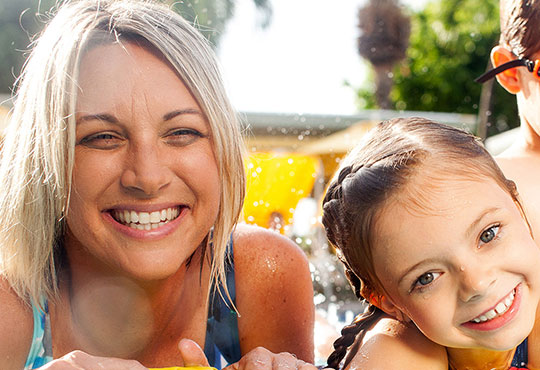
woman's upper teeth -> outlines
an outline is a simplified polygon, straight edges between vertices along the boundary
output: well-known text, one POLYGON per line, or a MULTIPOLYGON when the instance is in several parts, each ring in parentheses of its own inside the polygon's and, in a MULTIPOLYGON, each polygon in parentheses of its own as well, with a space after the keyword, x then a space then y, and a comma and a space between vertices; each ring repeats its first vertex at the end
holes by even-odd
POLYGON ((515 291, 513 290, 507 297, 496 305, 496 307, 473 319, 472 321, 476 323, 484 322, 492 319, 496 317, 501 315, 507 311, 512 304, 515 296, 515 291))
POLYGON ((131 210, 113 210, 113 217, 122 223, 127 224, 134 224, 147 225, 153 224, 166 223, 176 218, 179 214, 179 207, 173 207, 171 208, 166 208, 159 211, 147 212, 138 212, 131 210))

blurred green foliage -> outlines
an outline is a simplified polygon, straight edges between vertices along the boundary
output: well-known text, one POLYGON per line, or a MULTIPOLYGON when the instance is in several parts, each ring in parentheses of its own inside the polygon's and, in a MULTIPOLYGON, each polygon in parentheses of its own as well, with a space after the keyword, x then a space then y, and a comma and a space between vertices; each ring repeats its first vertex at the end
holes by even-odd
MULTIPOLYGON (((498 0, 431 0, 422 11, 411 13, 412 28, 409 48, 405 60, 397 64, 393 71, 394 86, 390 95, 396 109, 401 110, 451 112, 477 114, 482 85, 473 81, 488 68, 490 49, 498 43, 499 29, 499 7, 498 0)), ((495 83, 492 98, 492 109, 488 131, 489 136, 517 126, 519 122, 515 97, 495 83)), ((359 108, 374 108, 373 88, 363 88, 357 90, 359 108)))
MULTIPOLYGON (((32 38, 41 31, 50 18, 50 10, 57 2, 61 4, 62 0, 0 0, 0 94, 9 94, 27 56, 32 38)), ((233 17, 236 0, 155 0, 169 4, 173 9, 197 27, 210 41, 214 46, 218 45, 220 36, 224 33, 226 24, 233 17)), ((270 0, 252 0, 259 12, 260 17, 257 21, 261 27, 266 27, 271 20, 272 12, 270 0)))
POLYGON ((32 37, 42 29, 46 18, 46 12, 55 4, 55 0, 19 0, 15 1, 11 0, 0 0, 0 93, 10 93, 12 87, 15 79, 20 73, 23 64, 27 54, 32 37))

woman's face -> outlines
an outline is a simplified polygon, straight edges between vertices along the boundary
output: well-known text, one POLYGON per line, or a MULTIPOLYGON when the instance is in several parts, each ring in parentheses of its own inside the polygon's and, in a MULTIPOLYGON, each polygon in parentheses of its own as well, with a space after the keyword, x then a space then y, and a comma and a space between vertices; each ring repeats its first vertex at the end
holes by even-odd
POLYGON ((536 308, 540 297, 540 253, 518 208, 510 196, 493 180, 486 178, 474 180, 448 178, 443 184, 434 185, 424 179, 412 180, 415 192, 421 196, 421 206, 411 206, 411 199, 404 197, 391 201, 382 211, 376 221, 376 237, 373 253, 375 271, 388 295, 389 304, 412 320, 428 338, 444 346, 462 348, 478 347, 497 350, 512 349, 527 336, 534 325, 536 308))
POLYGON ((66 247, 70 263, 94 269, 112 270, 143 279, 161 279, 174 273, 197 248, 216 220, 220 196, 220 185, 217 166, 213 151, 210 128, 199 106, 185 85, 167 63, 153 53, 135 44, 126 42, 99 46, 92 49, 84 56, 80 67, 79 90, 76 109, 76 142, 72 189, 67 220, 66 247))

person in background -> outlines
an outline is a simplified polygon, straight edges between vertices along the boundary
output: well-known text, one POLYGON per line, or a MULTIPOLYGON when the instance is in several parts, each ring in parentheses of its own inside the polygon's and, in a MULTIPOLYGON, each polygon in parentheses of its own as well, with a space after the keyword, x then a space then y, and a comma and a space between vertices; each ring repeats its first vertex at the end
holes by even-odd
POLYGON ((501 32, 499 44, 492 49, 491 59, 494 69, 479 77, 476 81, 485 82, 491 78, 496 77, 501 86, 516 96, 520 119, 519 137, 503 152, 496 157, 498 162, 506 176, 516 182, 535 238, 540 234, 540 197, 537 188, 540 178, 540 117, 539 109, 540 103, 540 75, 538 74, 540 65, 540 1, 536 0, 529 1, 519 0, 500 0, 500 22, 501 32))
POLYGON ((299 248, 287 238, 261 228, 236 225, 243 202, 245 184, 239 123, 226 95, 212 49, 197 31, 168 7, 147 1, 125 0, 64 1, 35 44, 19 80, 14 110, 5 138, 0 167, 0 285, 0 369, 138 369, 209 364, 216 367, 238 361, 242 355, 262 347, 274 352, 290 351, 300 360, 313 361, 313 293, 307 260, 299 248))

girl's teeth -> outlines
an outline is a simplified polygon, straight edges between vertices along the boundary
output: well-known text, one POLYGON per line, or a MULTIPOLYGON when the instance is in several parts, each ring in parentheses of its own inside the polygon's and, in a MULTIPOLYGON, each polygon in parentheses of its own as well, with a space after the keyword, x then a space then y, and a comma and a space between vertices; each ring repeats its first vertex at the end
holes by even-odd
POLYGON ((505 304, 501 302, 496 306, 495 310, 499 315, 505 312, 507 308, 505 304))
POLYGON ((513 290, 509 295, 503 302, 499 302, 495 308, 491 310, 472 320, 473 322, 478 323, 487 321, 492 319, 506 312, 512 304, 515 296, 515 292, 513 290))

